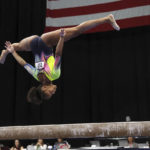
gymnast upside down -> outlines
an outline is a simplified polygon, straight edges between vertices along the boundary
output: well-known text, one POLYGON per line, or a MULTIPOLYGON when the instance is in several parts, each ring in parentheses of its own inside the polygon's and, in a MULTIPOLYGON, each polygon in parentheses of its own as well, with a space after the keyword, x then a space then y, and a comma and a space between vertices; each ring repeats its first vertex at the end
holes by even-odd
POLYGON ((0 58, 0 63, 3 64, 8 54, 11 53, 18 63, 26 69, 35 79, 41 83, 41 85, 36 88, 37 87, 32 87, 29 91, 27 96, 27 100, 32 103, 39 104, 40 104, 45 100, 46 100, 50 99, 52 95, 56 92, 56 85, 52 84, 52 80, 53 81, 59 78, 61 73, 61 59, 63 48, 64 42, 65 42, 73 38, 78 36, 84 32, 93 28, 101 24, 106 23, 110 24, 114 29, 119 30, 120 30, 120 28, 116 22, 113 15, 111 14, 107 16, 106 17, 93 20, 86 21, 77 26, 70 28, 66 28, 46 33, 42 34, 40 37, 36 35, 31 36, 26 38, 22 40, 18 43, 15 43, 11 44, 10 42, 6 42, 5 45, 6 50, 2 50, 2 52, 0 58), (22 58, 17 54, 17 51, 32 51, 35 57, 35 67, 29 64, 22 58), (56 50, 54 55, 52 47, 56 45, 56 50))

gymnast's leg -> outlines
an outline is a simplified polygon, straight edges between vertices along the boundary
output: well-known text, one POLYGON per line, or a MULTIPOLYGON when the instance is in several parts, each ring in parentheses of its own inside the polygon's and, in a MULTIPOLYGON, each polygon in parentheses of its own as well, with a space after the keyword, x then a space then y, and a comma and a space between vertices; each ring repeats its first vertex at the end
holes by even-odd
MULTIPOLYGON (((112 14, 107 16, 106 17, 93 20, 86 21, 77 26, 70 28, 66 28, 64 29, 66 33, 65 37, 65 41, 67 41, 81 34, 86 31, 91 29, 101 24, 107 23, 111 25, 114 29, 119 30, 120 28, 117 24, 115 20, 113 15, 112 14)), ((47 46, 51 47, 56 45, 58 42, 59 38, 60 30, 56 30, 56 31, 49 32, 42 35, 41 37, 43 41, 47 44, 47 46)))
MULTIPOLYGON (((31 36, 26 38, 22 40, 18 43, 13 43, 12 46, 14 47, 15 51, 31 51, 30 46, 31 41, 35 38, 39 36, 33 35, 35 36, 31 36)), ((9 51, 7 50, 2 50, 2 52, 0 58, 0 63, 3 64, 4 63, 6 58, 9 53, 9 51)))

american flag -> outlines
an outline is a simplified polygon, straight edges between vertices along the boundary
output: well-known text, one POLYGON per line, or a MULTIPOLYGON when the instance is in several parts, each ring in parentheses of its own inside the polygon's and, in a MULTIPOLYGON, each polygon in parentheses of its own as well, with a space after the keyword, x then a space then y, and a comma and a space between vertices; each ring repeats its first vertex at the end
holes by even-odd
MULTIPOLYGON (((45 31, 46 32, 55 30, 61 28, 68 27, 72 27, 77 25, 87 20, 100 18, 105 16, 109 14, 113 14, 114 16, 121 28, 125 28, 141 26, 150 25, 150 0, 47 0, 46 26, 45 31)), ((112 26, 104 24, 89 31, 90 32, 96 32, 112 30, 112 26)))

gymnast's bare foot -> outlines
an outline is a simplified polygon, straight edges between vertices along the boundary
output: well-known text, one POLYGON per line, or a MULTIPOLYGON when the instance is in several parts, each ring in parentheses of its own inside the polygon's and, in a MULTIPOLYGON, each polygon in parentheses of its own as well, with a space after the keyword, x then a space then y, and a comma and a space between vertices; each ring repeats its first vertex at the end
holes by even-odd
POLYGON ((6 50, 2 50, 2 52, 0 58, 0 63, 3 64, 4 64, 6 57, 9 52, 6 50))
POLYGON ((111 14, 108 16, 109 18, 110 23, 115 30, 119 31, 120 29, 120 28, 115 19, 113 15, 111 14))

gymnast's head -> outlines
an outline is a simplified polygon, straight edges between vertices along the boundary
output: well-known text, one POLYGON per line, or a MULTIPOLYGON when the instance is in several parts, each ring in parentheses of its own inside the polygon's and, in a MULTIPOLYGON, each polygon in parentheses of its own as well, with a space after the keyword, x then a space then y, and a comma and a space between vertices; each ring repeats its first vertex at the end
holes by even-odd
POLYGON ((51 83, 52 84, 46 85, 44 85, 40 86, 40 90, 41 92, 42 98, 47 100, 51 98, 53 94, 55 94, 57 87, 57 86, 51 83))
POLYGON ((28 102, 33 103, 39 105, 43 102, 50 99, 51 98, 53 94, 55 94, 57 86, 55 85, 51 84, 49 85, 41 85, 37 87, 32 87, 29 91, 27 95, 27 98, 28 102))
POLYGON ((43 97, 45 98, 43 99, 50 99, 51 98, 54 93, 55 95, 56 89, 57 88, 55 84, 54 86, 51 81, 48 79, 44 73, 39 73, 38 76, 38 78, 42 85, 40 87, 41 92, 43 97))
POLYGON ((27 98, 28 102, 36 104, 38 104, 38 105, 42 103, 43 101, 48 100, 52 97, 53 94, 55 94, 57 86, 52 84, 52 82, 47 78, 43 72, 42 72, 38 74, 38 78, 40 83, 41 83, 41 85, 37 87, 32 87, 29 91, 27 95, 27 98))

